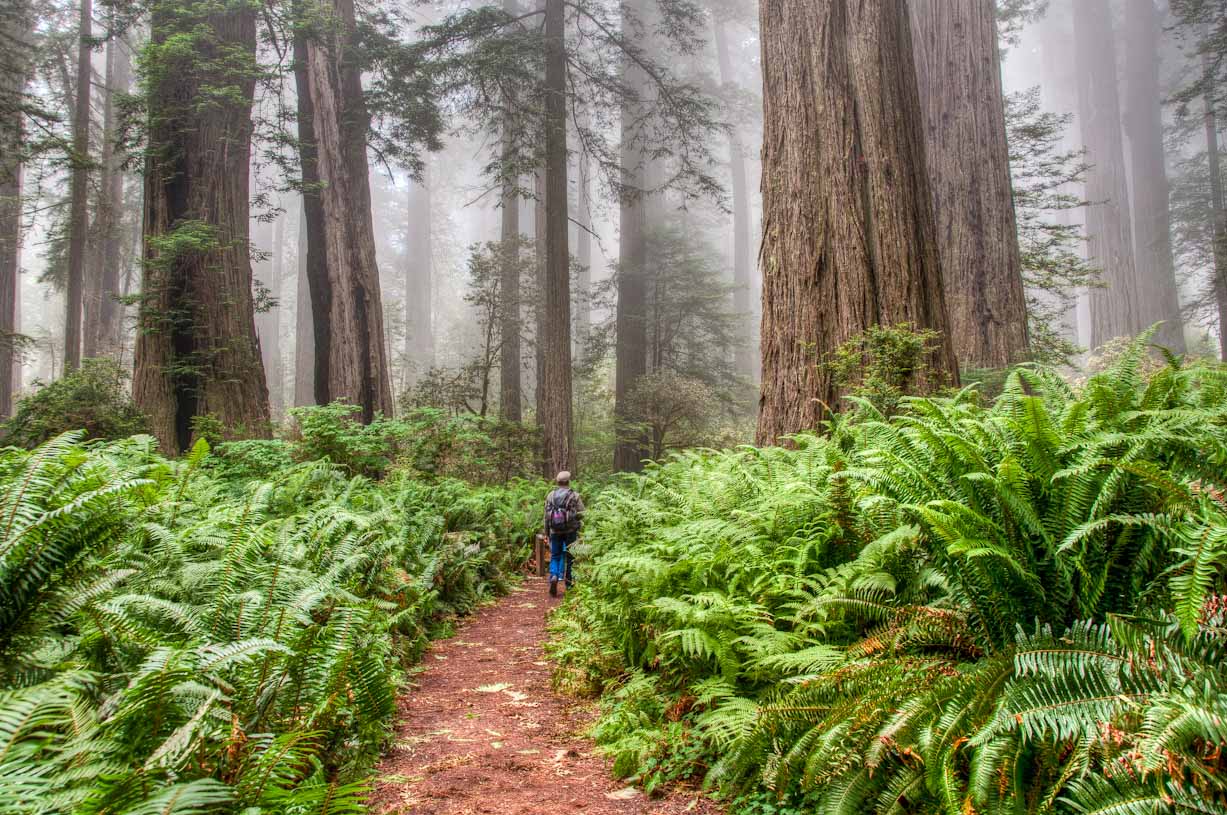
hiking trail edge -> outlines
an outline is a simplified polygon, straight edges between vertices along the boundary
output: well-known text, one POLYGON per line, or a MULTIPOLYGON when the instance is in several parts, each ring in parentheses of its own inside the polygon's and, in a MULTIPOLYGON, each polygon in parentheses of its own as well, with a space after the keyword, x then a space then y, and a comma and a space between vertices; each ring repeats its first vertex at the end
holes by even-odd
POLYGON ((502 815, 573 812, 595 815, 681 815, 715 815, 720 809, 693 791, 680 791, 659 799, 650 798, 612 777, 609 764, 581 734, 593 718, 593 706, 554 692, 550 685, 550 665, 542 647, 547 640, 546 615, 560 601, 549 597, 545 578, 530 578, 504 598, 462 621, 454 638, 434 642, 423 657, 423 670, 399 700, 395 741, 376 771, 376 788, 371 800, 372 812, 402 815, 468 815, 475 812, 502 815))

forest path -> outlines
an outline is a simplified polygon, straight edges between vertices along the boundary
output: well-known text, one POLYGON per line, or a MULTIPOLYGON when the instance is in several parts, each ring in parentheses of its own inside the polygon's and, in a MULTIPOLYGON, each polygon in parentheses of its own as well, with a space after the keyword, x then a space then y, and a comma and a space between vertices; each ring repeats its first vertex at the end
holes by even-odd
POLYGON ((608 763, 580 733, 593 717, 593 708, 550 690, 550 667, 543 649, 547 639, 546 616, 559 600, 550 597, 544 578, 529 578, 508 595, 464 621, 454 637, 434 643, 426 653, 414 686, 401 697, 394 745, 377 770, 372 812, 412 815, 466 815, 473 812, 506 815, 583 812, 589 815, 673 815, 687 812, 711 815, 719 810, 693 793, 652 800, 612 778, 608 763))

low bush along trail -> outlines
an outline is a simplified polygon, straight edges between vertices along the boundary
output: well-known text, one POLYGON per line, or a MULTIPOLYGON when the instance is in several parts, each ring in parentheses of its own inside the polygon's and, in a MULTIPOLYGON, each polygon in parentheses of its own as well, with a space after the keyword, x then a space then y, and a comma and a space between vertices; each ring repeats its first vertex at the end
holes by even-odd
POLYGON ((325 463, 285 464, 265 479, 228 478, 201 443, 184 461, 166 461, 147 437, 83 446, 77 435, 65 435, 34 450, 0 452, 0 812, 149 813, 243 812, 338 813, 361 809, 371 768, 391 730, 399 679, 419 656, 438 621, 506 588, 508 572, 522 561, 537 518, 540 489, 531 483, 483 489, 445 478, 420 482, 393 474, 379 484, 325 463))
POLYGON ((979 407, 973 394, 907 401, 903 414, 886 419, 865 405, 825 438, 799 437, 794 448, 687 453, 601 494, 586 533, 592 559, 555 624, 560 682, 603 695, 601 719, 593 731, 620 773, 649 787, 674 778, 702 779, 734 801, 733 812, 762 813, 1227 812, 1227 600, 1223 588, 1227 559, 1227 371, 1220 367, 1171 367, 1143 376, 1144 345, 1138 344, 1112 369, 1075 388, 1044 372, 1016 372, 992 407, 979 407))

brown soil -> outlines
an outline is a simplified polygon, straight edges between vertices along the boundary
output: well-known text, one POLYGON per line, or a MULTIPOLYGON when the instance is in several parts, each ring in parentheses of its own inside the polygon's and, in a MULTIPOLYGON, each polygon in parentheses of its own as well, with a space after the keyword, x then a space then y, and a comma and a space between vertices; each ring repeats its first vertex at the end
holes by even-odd
POLYGON ((371 802, 373 812, 424 815, 583 813, 587 815, 673 815, 677 814, 714 815, 718 808, 692 791, 652 800, 612 778, 608 763, 581 734, 593 716, 593 708, 550 690, 550 667, 543 650, 547 612, 560 601, 548 596, 546 580, 532 577, 500 602, 485 608, 461 626, 454 638, 435 643, 425 656, 415 687, 400 698, 396 741, 377 771, 378 786, 371 802))

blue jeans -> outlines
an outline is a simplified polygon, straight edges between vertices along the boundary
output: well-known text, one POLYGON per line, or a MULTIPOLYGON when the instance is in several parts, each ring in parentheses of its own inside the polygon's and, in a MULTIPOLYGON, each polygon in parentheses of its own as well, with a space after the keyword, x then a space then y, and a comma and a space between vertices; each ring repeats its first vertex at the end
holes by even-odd
POLYGON ((572 559, 568 549, 570 544, 574 543, 577 538, 577 533, 550 533, 550 577, 551 581, 564 580, 568 584, 572 583, 571 563, 572 559))

